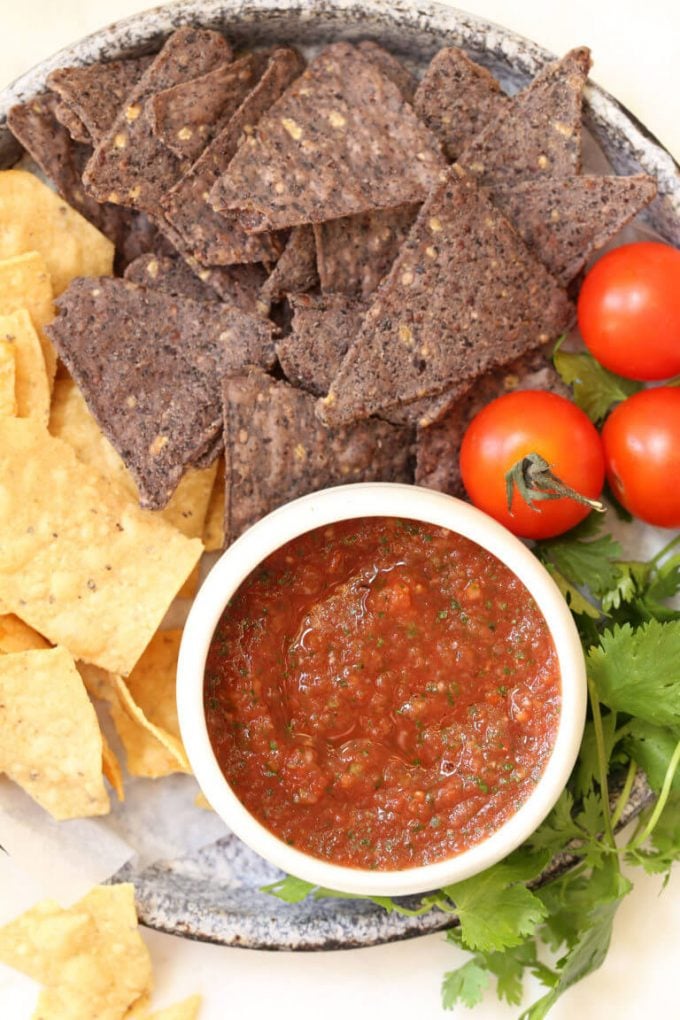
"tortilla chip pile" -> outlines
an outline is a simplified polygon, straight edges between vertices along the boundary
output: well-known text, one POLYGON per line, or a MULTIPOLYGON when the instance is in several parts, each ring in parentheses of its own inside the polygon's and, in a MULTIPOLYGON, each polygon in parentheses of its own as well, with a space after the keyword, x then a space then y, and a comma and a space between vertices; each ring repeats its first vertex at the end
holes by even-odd
MULTIPOLYGON (((110 718, 131 775, 156 778, 190 769, 178 730, 174 687, 180 631, 163 628, 173 598, 195 594, 202 551, 220 549, 275 506, 325 486, 365 480, 412 481, 458 494, 457 453, 463 431, 477 408, 508 388, 560 386, 543 352, 573 322, 574 310, 567 290, 590 256, 655 196, 653 179, 583 176, 580 165, 582 93, 591 61, 583 48, 545 66, 521 94, 507 97, 491 74, 454 47, 438 52, 419 83, 393 54, 371 41, 330 44, 308 63, 290 46, 240 54, 216 31, 187 27, 174 31, 157 55, 52 71, 48 92, 10 111, 9 126, 56 191, 22 169, 0 172, 0 768, 57 819, 103 814, 110 808, 106 782, 123 798, 123 768, 101 730, 93 705, 110 718)), ((60 951, 94 970, 100 937, 88 899, 68 912, 39 907, 35 922, 56 928, 60 951)), ((70 971, 36 949, 36 970, 51 1004, 70 996, 70 971)), ((144 998, 149 978, 142 954, 119 988, 118 1017, 144 998)))
POLYGON ((81 1020, 85 1017, 112 1020, 196 1020, 200 1006, 200 996, 193 996, 174 1006, 151 1013, 148 1007, 153 985, 150 956, 138 930, 133 885, 120 884, 115 886, 97 886, 70 909, 63 909, 55 901, 45 900, 0 929, 0 961, 19 970, 43 986, 34 1016, 47 1020, 81 1020))

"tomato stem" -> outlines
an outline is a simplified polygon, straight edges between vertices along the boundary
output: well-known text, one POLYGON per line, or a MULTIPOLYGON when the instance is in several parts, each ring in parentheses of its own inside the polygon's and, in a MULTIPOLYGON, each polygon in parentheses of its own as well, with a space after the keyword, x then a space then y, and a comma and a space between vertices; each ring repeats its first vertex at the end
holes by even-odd
POLYGON ((505 477, 508 509, 512 514, 512 504, 515 488, 531 509, 539 511, 534 502, 563 498, 569 498, 598 512, 604 512, 606 508, 601 501, 588 498, 564 483, 551 471, 548 462, 537 453, 531 453, 520 460, 508 471, 505 477))

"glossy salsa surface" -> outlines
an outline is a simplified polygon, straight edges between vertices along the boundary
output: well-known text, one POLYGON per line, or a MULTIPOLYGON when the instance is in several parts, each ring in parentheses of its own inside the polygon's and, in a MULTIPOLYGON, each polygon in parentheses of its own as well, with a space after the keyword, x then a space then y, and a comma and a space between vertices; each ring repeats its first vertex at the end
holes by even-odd
POLYGON ((271 831, 296 849, 337 864, 385 871, 417 866, 452 857, 487 837, 523 803, 541 775, 556 736, 560 706, 560 681, 556 652, 542 615, 524 585, 499 561, 476 544, 448 530, 408 520, 380 517, 345 521, 307 533, 278 549, 245 580, 226 608, 213 636, 206 667, 204 697, 210 741, 223 772, 241 802, 271 831))

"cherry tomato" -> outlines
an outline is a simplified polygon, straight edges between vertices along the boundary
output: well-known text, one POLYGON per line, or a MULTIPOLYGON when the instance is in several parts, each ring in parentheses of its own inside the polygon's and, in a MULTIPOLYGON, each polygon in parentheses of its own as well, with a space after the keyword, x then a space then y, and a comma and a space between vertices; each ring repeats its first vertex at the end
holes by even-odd
POLYGON ((578 300, 578 321, 584 341, 594 357, 610 370, 627 378, 650 381, 666 379, 680 373, 680 251, 662 243, 640 242, 616 248, 600 259, 586 276, 578 300))
POLYGON ((635 516, 651 524, 668 528, 680 528, 680 388, 660 387, 641 391, 627 399, 616 407, 605 423, 602 433, 608 479, 613 492, 622 504, 635 516))
POLYGON ((603 448, 598 433, 584 412, 564 397, 544 391, 518 391, 497 398, 480 411, 469 425, 462 442, 460 457, 461 476, 471 501, 519 536, 530 538, 545 538, 560 534, 580 522, 589 513, 589 508, 569 498, 561 498, 536 502, 530 507, 517 490, 513 493, 511 512, 508 510, 505 475, 515 464, 534 452, 547 461, 554 475, 581 494, 594 499, 601 493, 605 474, 603 448))

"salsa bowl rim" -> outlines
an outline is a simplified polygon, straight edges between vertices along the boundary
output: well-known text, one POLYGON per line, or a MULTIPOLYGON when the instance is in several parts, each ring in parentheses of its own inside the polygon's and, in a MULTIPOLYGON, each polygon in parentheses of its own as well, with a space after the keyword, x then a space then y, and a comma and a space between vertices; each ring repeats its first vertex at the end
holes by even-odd
POLYGON ((577 757, 584 729, 587 698, 585 662, 578 632, 568 607, 551 576, 526 545, 495 520, 462 500, 425 488, 398 483, 360 483, 321 490, 286 504, 261 519, 224 551, 201 586, 186 620, 180 648, 177 672, 177 706, 182 739, 194 774, 208 802, 229 828, 254 851, 284 871, 318 886, 349 894, 395 896, 421 893, 467 879, 496 863, 525 841, 551 810, 565 786, 577 757), (457 855, 432 863, 399 870, 371 870, 334 864, 287 845, 252 815, 232 790, 217 761, 208 734, 203 699, 205 661, 212 638, 226 604, 245 578, 270 554, 289 541, 313 529, 348 519, 377 516, 411 519, 446 528, 474 541, 497 557, 523 582, 541 610, 556 648, 561 680, 561 703, 557 733, 550 756, 538 782, 523 804, 488 837, 457 855))

